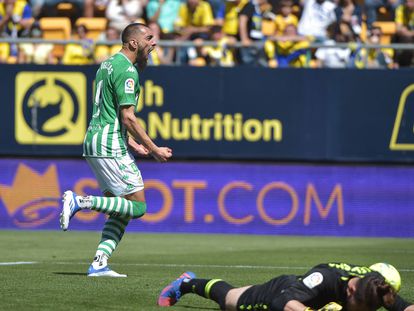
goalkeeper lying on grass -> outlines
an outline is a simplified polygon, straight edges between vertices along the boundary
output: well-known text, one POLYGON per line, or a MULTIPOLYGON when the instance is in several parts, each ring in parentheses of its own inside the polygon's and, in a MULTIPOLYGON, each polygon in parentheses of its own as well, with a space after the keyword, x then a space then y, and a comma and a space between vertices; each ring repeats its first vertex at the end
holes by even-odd
POLYGON ((358 266, 342 263, 329 263, 327 264, 320 264, 314 267, 302 276, 284 275, 277 277, 263 284, 236 288, 219 279, 199 279, 191 272, 185 272, 176 280, 163 289, 158 299, 158 306, 172 306, 185 294, 192 293, 216 301, 222 310, 235 311, 251 311, 256 310, 279 311, 307 311, 320 309, 322 311, 338 311, 342 309, 346 311, 372 311, 384 307, 391 311, 414 311, 414 306, 407 302, 396 294, 400 286, 400 276, 393 266, 388 265, 396 273, 391 275, 380 271, 384 275, 367 267, 358 266))

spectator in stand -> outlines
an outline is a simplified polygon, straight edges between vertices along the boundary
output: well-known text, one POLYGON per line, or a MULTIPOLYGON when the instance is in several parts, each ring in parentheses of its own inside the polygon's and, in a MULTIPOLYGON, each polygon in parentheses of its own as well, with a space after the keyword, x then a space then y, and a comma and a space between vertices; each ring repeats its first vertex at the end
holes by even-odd
MULTIPOLYGON (((394 41, 398 43, 414 43, 414 0, 404 0, 404 3, 397 8, 396 13, 395 20, 397 28, 397 32, 394 41)), ((411 65, 413 60, 413 50, 401 50, 396 52, 396 63, 401 67, 406 67, 411 65)))
MULTIPOLYGON (((387 48, 373 48, 367 49, 362 47, 357 54, 355 64, 357 68, 393 68, 393 59, 394 53, 393 49, 387 48)), ((380 44, 381 40, 382 33, 382 29, 379 27, 372 27, 368 35, 367 40, 367 44, 380 44)))
POLYGON ((212 27, 210 36, 210 40, 216 42, 217 46, 205 46, 201 48, 201 54, 205 61, 207 65, 213 66, 232 67, 235 63, 234 50, 232 47, 237 40, 233 37, 227 37, 220 26, 217 25, 212 27))
MULTIPOLYGON (((318 48, 315 54, 317 59, 318 67, 333 68, 341 68, 354 67, 354 55, 352 49, 349 47, 343 48, 337 47, 332 48, 318 48)), ((328 27, 328 32, 331 39, 325 42, 326 45, 333 45, 336 43, 344 43, 355 42, 355 36, 352 30, 352 26, 348 23, 341 21, 343 22, 336 22, 332 24, 328 27)))
POLYGON ((243 46, 240 50, 240 60, 243 65, 262 65, 266 66, 266 61, 261 49, 253 46, 253 42, 258 42, 264 39, 264 36, 262 30, 262 20, 265 14, 272 9, 267 0, 253 0, 253 2, 249 2, 244 6, 239 15, 239 34, 241 42, 243 46))
MULTIPOLYGON (((164 65, 171 64, 174 54, 174 49, 170 48, 163 48, 158 45, 156 45, 153 50, 149 55, 148 60, 148 64, 156 66, 160 65, 164 65)), ((161 29, 159 25, 158 24, 154 22, 150 22, 147 26, 151 29, 154 36, 154 40, 157 42, 159 41, 161 33, 161 29)))
MULTIPOLYGON (((21 64, 27 63, 42 64, 55 64, 56 62, 52 52, 54 45, 50 43, 20 43, 19 46, 19 53, 17 62, 21 64)), ((30 32, 30 37, 34 39, 42 39, 42 31, 39 24, 35 22, 32 26, 30 32)))
MULTIPOLYGON (((287 25, 291 25, 295 26, 295 32, 297 32, 298 20, 298 19, 295 14, 291 13, 293 12, 293 1, 291 0, 282 0, 279 5, 279 11, 275 18, 276 30, 276 34, 281 36, 285 34, 285 29, 287 25)), ((292 31, 293 29, 289 30, 292 31)))
MULTIPOLYGON (((94 53, 94 57, 95 63, 100 63, 116 53, 121 50, 122 46, 119 42, 119 44, 110 45, 100 44, 95 47, 94 53)), ((108 22, 105 32, 100 35, 98 39, 100 41, 113 41, 120 42, 120 34, 119 30, 108 22)))
POLYGON ((109 3, 109 0, 85 0, 84 3, 83 17, 105 17, 105 13, 102 14, 109 3))
POLYGON ((226 0, 224 9, 223 18, 223 29, 224 35, 228 37, 232 37, 239 40, 239 26, 238 28, 239 20, 239 15, 244 6, 250 1, 246 0, 226 0))
POLYGON ((27 35, 29 33, 32 22, 32 11, 30 6, 27 1, 21 0, 5 0, 0 3, 0 33, 4 36, 10 37, 14 38, 27 35))
POLYGON ((320 42, 327 39, 327 29, 329 25, 336 21, 335 12, 334 12, 336 5, 332 2, 328 0, 304 0, 304 5, 302 15, 299 21, 298 30, 298 34, 306 36, 311 36, 315 37, 315 40, 320 42))
POLYGON ((192 40, 198 38, 206 39, 209 35, 210 29, 214 24, 214 20, 212 10, 208 2, 201 0, 187 0, 187 2, 182 4, 180 8, 178 17, 175 23, 176 30, 180 35, 180 40, 192 40))
POLYGON ((336 19, 338 22, 343 21, 351 24, 354 33, 359 36, 361 34, 362 16, 362 10, 360 6, 356 4, 354 0, 339 0, 339 3, 335 10, 336 19))
POLYGON ((171 39, 173 38, 172 35, 174 31, 174 23, 177 18, 181 3, 181 0, 150 0, 146 7, 146 13, 148 22, 153 23, 157 23, 161 28, 162 34, 167 34, 166 38, 171 39))
POLYGON ((225 4, 225 0, 207 0, 207 1, 210 5, 212 9, 214 20, 215 18, 215 24, 218 25, 222 25, 224 14, 225 4))
POLYGON ((291 67, 302 68, 308 66, 307 53, 309 52, 310 38, 298 35, 296 25, 292 24, 286 24, 282 36, 278 36, 267 40, 264 47, 268 60, 269 67, 274 68, 284 68, 291 67))
MULTIPOLYGON (((178 17, 175 23, 175 30, 179 35, 178 40, 197 40, 197 45, 201 45, 203 40, 208 39, 210 30, 214 23, 214 19, 211 7, 208 2, 201 0, 187 0, 186 3, 181 4, 178 17)), ((191 47, 189 48, 180 48, 177 52, 177 57, 180 63, 187 63, 193 59, 196 56, 193 51, 198 48, 191 47)))
POLYGON ((121 32, 128 24, 141 20, 144 12, 144 9, 147 3, 147 0, 110 0, 106 10, 106 16, 109 22, 121 32))
POLYGON ((82 44, 75 44, 71 43, 66 45, 64 55, 62 61, 63 65, 78 65, 91 64, 93 60, 93 41, 87 38, 87 28, 83 25, 79 25, 75 28, 77 33, 74 35, 74 39, 82 40, 82 44))
POLYGON ((402 3, 402 0, 365 0, 364 5, 365 7, 366 21, 368 29, 371 29, 372 25, 373 22, 377 21, 377 10, 381 7, 385 7, 390 14, 391 14, 391 18, 394 18, 396 8, 402 3))

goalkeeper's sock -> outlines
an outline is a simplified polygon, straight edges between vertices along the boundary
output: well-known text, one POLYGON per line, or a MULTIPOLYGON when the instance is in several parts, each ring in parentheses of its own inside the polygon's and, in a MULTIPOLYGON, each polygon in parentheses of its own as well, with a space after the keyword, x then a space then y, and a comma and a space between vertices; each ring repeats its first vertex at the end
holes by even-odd
POLYGON ((125 229, 129 222, 129 218, 123 218, 112 216, 110 216, 106 222, 104 226, 100 242, 97 249, 97 253, 102 252, 107 255, 108 259, 112 254, 114 250, 115 250, 123 236, 125 229))
POLYGON ((141 202, 128 200, 120 197, 110 197, 88 196, 77 196, 76 199, 78 204, 82 209, 85 208, 98 211, 106 214, 111 215, 119 216, 125 218, 133 218, 133 219, 141 217, 145 214, 147 207, 145 202, 141 202))
POLYGON ((189 293, 194 293, 200 296, 205 298, 210 299, 218 303, 221 309, 224 310, 225 308, 225 299, 228 292, 235 287, 219 279, 184 279, 180 287, 182 295, 189 293))

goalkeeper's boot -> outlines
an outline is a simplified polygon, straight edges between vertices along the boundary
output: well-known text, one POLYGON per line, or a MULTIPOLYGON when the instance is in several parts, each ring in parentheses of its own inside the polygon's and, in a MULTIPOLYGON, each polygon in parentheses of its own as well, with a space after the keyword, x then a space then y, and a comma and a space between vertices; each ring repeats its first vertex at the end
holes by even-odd
POLYGON ((64 192, 62 199, 63 205, 62 211, 60 215, 60 225, 62 230, 65 231, 68 229, 70 219, 81 209, 76 199, 77 195, 73 192, 69 190, 64 192))
POLYGON ((102 252, 100 252, 96 254, 96 255, 93 262, 90 266, 88 270, 87 275, 89 277, 115 277, 120 278, 127 277, 127 275, 125 274, 120 274, 110 269, 110 268, 107 263, 107 259, 108 259, 107 255, 102 252))
POLYGON ((178 302, 182 295, 181 290, 180 292, 180 287, 182 283, 185 279, 192 279, 196 277, 196 275, 192 272, 187 271, 189 272, 185 272, 178 278, 163 289, 160 294, 158 300, 158 305, 161 306, 172 306, 176 303, 178 302))

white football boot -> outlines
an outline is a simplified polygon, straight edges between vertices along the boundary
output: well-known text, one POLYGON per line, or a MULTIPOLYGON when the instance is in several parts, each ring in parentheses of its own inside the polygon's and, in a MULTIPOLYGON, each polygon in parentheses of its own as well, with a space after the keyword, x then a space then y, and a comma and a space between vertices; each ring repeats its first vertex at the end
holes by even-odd
POLYGON ((93 261, 88 270, 87 275, 89 277, 119 277, 117 278, 127 277, 127 275, 125 274, 120 274, 110 269, 107 263, 107 259, 108 259, 107 255, 102 252, 97 252, 96 256, 95 256, 93 261))

